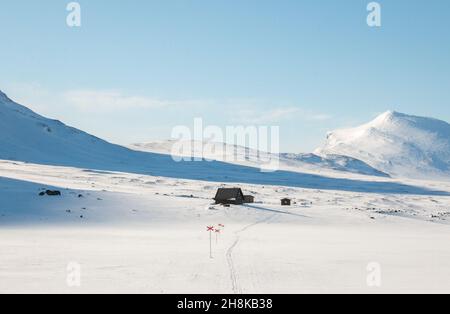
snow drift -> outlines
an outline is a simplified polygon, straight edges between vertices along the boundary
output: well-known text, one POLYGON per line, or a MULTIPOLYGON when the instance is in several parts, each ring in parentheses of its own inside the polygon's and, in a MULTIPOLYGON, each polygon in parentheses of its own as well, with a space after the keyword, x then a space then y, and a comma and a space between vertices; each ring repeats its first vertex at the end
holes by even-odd
POLYGON ((367 124, 354 128, 329 132, 325 145, 315 152, 321 156, 336 155, 343 155, 361 160, 373 167, 394 176, 416 178, 429 178, 450 179, 450 124, 436 119, 408 115, 389 110, 367 124))

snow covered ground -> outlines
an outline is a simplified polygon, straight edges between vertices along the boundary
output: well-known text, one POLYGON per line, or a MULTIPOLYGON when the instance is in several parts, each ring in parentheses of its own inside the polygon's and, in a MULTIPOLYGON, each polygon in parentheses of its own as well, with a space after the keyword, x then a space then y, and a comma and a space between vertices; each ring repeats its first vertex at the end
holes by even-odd
MULTIPOLYGON (((191 293, 258 293, 353 292, 371 293, 394 292, 450 292, 450 183, 446 174, 449 167, 448 123, 391 113, 385 114, 370 124, 354 130, 332 134, 319 154, 281 154, 280 171, 262 174, 257 164, 245 158, 229 164, 216 155, 211 162, 175 162, 168 153, 170 142, 137 145, 127 148, 112 144, 59 122, 45 118, 16 103, 0 91, 0 293, 88 292, 191 293), (225 207, 212 205, 217 187, 239 187, 256 198, 255 205, 225 207), (217 243, 213 238, 213 260, 209 256, 209 237, 206 226, 225 224, 217 243), (406 179, 405 172, 389 177, 403 169, 413 169, 415 174, 433 174, 434 181, 406 179), (73 285, 74 271, 81 266, 81 286, 73 285), (284 197, 293 198, 293 206, 281 208, 279 200, 284 197), (61 196, 39 196, 47 189, 61 191, 61 196), (414 146, 408 134, 415 134, 419 145, 414 146)), ((242 157, 256 152, 237 146, 231 152, 242 157)))
MULTIPOLYGON (((450 227, 450 199, 444 192, 431 194, 356 192, 334 189, 325 190, 233 183, 256 197, 256 204, 226 208, 213 205, 211 200, 221 183, 176 179, 137 174, 99 171, 2 161, 0 165, 0 253, 0 292, 53 292, 76 293, 88 292, 209 293, 255 293, 354 292, 371 293, 394 292, 450 292, 450 227), (206 225, 226 224, 217 245, 213 240, 214 259, 209 259, 209 238, 206 225), (368 287, 367 282, 367 265, 377 262, 381 268, 382 287, 368 287), (71 287, 66 284, 69 263, 81 264, 81 287, 71 287), (41 189, 61 189, 62 197, 38 196, 41 189), (291 196, 297 203, 291 207, 280 207, 279 198, 291 196)), ((450 191, 448 183, 408 181, 403 186, 424 185, 437 191, 450 191)), ((394 179, 382 178, 390 183, 394 179)))

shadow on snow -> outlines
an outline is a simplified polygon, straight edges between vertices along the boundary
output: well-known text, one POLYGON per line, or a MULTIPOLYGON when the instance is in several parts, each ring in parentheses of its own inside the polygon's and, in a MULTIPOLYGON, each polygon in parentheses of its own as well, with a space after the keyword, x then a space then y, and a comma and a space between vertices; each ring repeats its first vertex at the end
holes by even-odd
POLYGON ((27 162, 57 166, 67 166, 106 172, 112 171, 181 179, 207 181, 221 183, 230 183, 261 185, 271 185, 320 190, 333 190, 364 193, 393 194, 404 194, 450 196, 450 192, 432 190, 427 188, 386 181, 382 182, 377 182, 362 180, 328 177, 317 175, 286 171, 278 171, 270 173, 263 173, 257 168, 214 161, 188 161, 176 162, 168 155, 135 151, 124 149, 116 157, 110 156, 100 159, 88 158, 84 161, 56 161, 49 162, 41 160, 22 160, 27 162))

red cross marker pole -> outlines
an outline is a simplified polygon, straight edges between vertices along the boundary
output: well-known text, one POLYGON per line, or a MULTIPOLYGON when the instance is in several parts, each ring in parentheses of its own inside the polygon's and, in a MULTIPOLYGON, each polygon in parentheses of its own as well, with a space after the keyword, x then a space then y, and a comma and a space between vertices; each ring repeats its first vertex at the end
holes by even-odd
POLYGON ((215 228, 214 230, 214 226, 208 226, 207 228, 207 232, 209 232, 210 236, 210 258, 213 259, 212 252, 212 232, 214 232, 215 228))

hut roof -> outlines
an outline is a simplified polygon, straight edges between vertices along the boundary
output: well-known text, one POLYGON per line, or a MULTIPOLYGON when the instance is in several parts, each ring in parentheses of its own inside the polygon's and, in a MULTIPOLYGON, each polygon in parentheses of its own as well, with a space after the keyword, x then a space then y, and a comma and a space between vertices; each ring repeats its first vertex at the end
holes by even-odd
POLYGON ((221 188, 219 189, 218 189, 217 193, 214 199, 217 200, 225 200, 236 199, 240 198, 243 199, 244 197, 244 195, 241 189, 239 188, 221 188))

